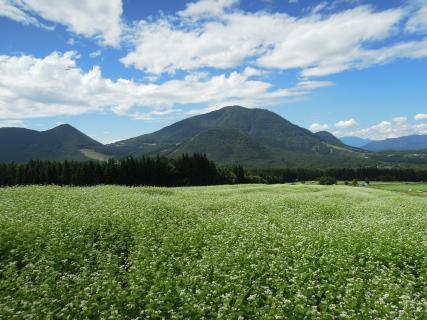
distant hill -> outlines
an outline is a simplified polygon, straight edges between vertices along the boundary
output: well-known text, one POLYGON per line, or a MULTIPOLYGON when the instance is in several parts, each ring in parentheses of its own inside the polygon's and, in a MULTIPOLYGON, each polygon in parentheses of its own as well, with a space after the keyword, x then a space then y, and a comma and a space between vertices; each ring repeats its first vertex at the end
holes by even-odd
POLYGON ((87 160, 91 158, 101 158, 106 156, 101 153, 106 151, 106 148, 100 143, 87 136, 70 125, 65 124, 46 131, 38 131, 22 128, 0 128, 0 161, 7 162, 24 162, 30 160, 87 160))
POLYGON ((360 138, 358 137, 349 136, 345 137, 341 137, 340 140, 345 144, 353 147, 360 148, 365 145, 371 142, 371 140, 369 139, 360 138))
POLYGON ((198 152, 205 153, 210 158, 220 163, 234 163, 238 162, 246 165, 267 166, 320 166, 325 167, 341 165, 367 165, 372 163, 362 151, 347 146, 329 132, 313 133, 292 123, 272 112, 264 109, 249 109, 238 106, 230 106, 205 114, 192 117, 178 122, 153 133, 114 143, 109 146, 116 157, 161 154, 171 156, 177 156, 183 153, 191 153, 198 152))
POLYGON ((407 136, 377 141, 372 141, 367 144, 362 146, 363 149, 373 151, 401 151, 420 150, 427 149, 427 135, 411 135, 407 136))
POLYGON ((341 140, 336 137, 331 133, 327 131, 321 131, 314 133, 324 141, 332 144, 341 146, 345 145, 341 140))

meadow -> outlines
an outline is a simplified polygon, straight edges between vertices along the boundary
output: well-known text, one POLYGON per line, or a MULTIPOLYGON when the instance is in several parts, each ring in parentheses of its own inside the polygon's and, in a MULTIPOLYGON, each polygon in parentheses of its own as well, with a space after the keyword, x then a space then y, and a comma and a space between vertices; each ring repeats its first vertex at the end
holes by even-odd
POLYGON ((408 182, 404 183, 392 182, 375 182, 370 184, 370 186, 374 188, 384 190, 401 192, 412 195, 423 196, 427 196, 427 184, 425 183, 416 183, 408 182))
POLYGON ((427 199, 397 192, 346 186, 288 185, 238 185, 227 186, 175 188, 134 188, 113 186, 79 187, 32 186, 0 188, 0 319, 313 319, 423 319, 427 313, 427 199))

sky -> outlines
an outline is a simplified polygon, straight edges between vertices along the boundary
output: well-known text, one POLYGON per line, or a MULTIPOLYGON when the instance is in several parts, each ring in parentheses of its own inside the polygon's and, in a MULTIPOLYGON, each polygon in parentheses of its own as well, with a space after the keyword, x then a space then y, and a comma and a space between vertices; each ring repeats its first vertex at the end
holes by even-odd
POLYGON ((149 1, 127 0, 0 0, 0 127, 16 126, 39 130, 46 130, 66 122, 101 142, 108 143, 155 131, 182 119, 230 105, 268 109, 313 132, 327 130, 338 136, 357 136, 376 140, 414 134, 427 134, 427 0, 340 0, 322 1, 294 0, 165 0, 149 1))

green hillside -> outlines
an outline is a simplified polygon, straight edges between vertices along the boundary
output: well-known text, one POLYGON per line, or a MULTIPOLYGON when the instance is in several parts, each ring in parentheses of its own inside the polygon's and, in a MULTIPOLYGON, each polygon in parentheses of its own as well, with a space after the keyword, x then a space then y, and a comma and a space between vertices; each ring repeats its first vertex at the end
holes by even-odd
POLYGON ((106 147, 100 143, 85 135, 70 125, 64 124, 49 130, 40 132, 23 128, 0 128, 0 161, 9 162, 23 162, 31 160, 87 160, 91 158, 89 154, 95 152, 99 154, 108 152, 106 147))
POLYGON ((184 143, 177 146, 175 150, 168 155, 173 156, 178 156, 184 153, 192 154, 196 150, 199 152, 207 155, 209 159, 219 162, 228 163, 236 162, 241 163, 263 158, 267 159, 272 156, 269 150, 250 136, 236 129, 210 129, 197 134, 184 143))
POLYGON ((150 155, 161 154, 169 156, 178 156, 183 153, 205 153, 211 159, 221 163, 233 163, 237 162, 249 166, 304 166, 325 167, 349 165, 353 166, 374 165, 378 162, 366 158, 367 152, 344 145, 331 134, 326 132, 315 134, 308 130, 295 125, 271 111, 260 109, 249 109, 238 106, 230 106, 209 113, 188 118, 153 133, 122 141, 109 145, 113 153, 118 157, 122 157, 130 155, 150 155))
POLYGON ((345 146, 345 145, 341 140, 336 137, 331 133, 327 131, 320 131, 315 133, 315 135, 316 135, 322 139, 324 141, 331 144, 339 146, 345 146))

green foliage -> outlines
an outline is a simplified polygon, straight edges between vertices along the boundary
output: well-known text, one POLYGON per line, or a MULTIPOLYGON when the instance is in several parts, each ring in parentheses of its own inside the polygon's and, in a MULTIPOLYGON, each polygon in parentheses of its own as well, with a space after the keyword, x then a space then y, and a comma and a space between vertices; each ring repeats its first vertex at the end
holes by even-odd
MULTIPOLYGON (((216 165, 205 156, 200 154, 189 155, 185 154, 176 159, 167 158, 158 156, 154 158, 146 157, 136 158, 130 157, 118 161, 110 159, 106 162, 71 162, 31 161, 21 164, 6 164, 0 163, 0 186, 43 184, 50 184, 84 186, 103 184, 116 184, 132 186, 140 186, 145 185, 158 186, 206 185, 236 183, 236 178, 231 179, 230 175, 217 170, 216 165)), ((244 169, 240 167, 238 182, 244 181, 244 169)))
POLYGON ((319 184, 322 185, 333 185, 337 184, 337 179, 335 177, 329 176, 323 176, 319 178, 319 184))
POLYGON ((351 183, 352 186, 358 186, 358 180, 357 179, 353 179, 351 183))
POLYGON ((83 188, 55 187, 20 187, 0 189, 0 319, 163 319, 392 319, 422 319, 426 313, 426 286, 425 199, 392 192, 370 189, 329 188, 314 185, 272 186, 247 185, 194 188, 134 188, 110 186, 83 188))

